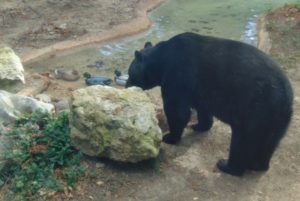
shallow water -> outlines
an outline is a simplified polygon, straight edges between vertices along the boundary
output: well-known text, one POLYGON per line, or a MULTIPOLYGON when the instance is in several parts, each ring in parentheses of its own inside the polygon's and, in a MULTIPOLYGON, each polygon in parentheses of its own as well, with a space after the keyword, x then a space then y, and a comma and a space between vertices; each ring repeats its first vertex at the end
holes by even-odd
MULTIPOLYGON (((72 50, 63 52, 56 56, 41 58, 39 60, 26 64, 25 68, 27 72, 39 72, 52 71, 57 68, 74 69, 78 70, 81 74, 85 72, 89 72, 93 75, 101 75, 113 78, 113 70, 118 69, 125 73, 133 57, 133 52, 138 49, 141 49, 146 41, 151 41, 155 43, 162 40, 165 40, 179 33, 188 31, 206 35, 210 35, 244 41, 249 44, 256 45, 256 20, 259 15, 275 7, 281 6, 288 2, 294 2, 283 0, 224 0, 171 0, 151 12, 150 16, 154 23, 150 30, 137 36, 121 39, 117 41, 97 45, 87 48, 76 48, 72 50), (99 68, 90 67, 98 61, 103 61, 103 66, 99 68)), ((82 86, 85 86, 83 79, 80 79, 82 86)))

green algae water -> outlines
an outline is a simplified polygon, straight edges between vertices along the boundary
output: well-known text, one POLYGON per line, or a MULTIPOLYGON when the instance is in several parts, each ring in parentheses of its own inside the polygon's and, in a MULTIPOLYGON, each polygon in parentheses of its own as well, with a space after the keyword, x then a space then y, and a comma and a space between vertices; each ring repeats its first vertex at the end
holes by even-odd
MULTIPOLYGON (((113 73, 115 69, 121 70, 122 72, 126 73, 133 56, 134 51, 142 48, 145 41, 150 41, 156 43, 162 40, 166 40, 175 35, 187 31, 201 34, 240 40, 256 46, 256 21, 258 16, 276 7, 282 6, 288 3, 296 2, 297 1, 277 0, 185 0, 169 0, 149 14, 153 22, 153 26, 146 32, 133 37, 129 37, 112 42, 96 45, 91 48, 78 48, 60 53, 57 56, 49 58, 43 58, 27 64, 24 69, 28 72, 39 72, 52 71, 57 68, 72 69, 76 69, 81 73, 88 72, 94 75, 99 75, 113 78, 113 73), (91 67, 98 61, 104 62, 100 68, 91 67)), ((85 86, 84 81, 80 79, 82 86, 85 86)))
POLYGON ((151 17, 155 24, 148 38, 156 37, 159 40, 171 37, 176 34, 188 31, 195 32, 200 34, 217 36, 236 40, 240 40, 251 44, 256 45, 256 20, 258 16, 275 8, 295 1, 273 0, 250 0, 252 1, 244 0, 169 0, 168 3, 164 4, 159 8, 151 13, 151 17))

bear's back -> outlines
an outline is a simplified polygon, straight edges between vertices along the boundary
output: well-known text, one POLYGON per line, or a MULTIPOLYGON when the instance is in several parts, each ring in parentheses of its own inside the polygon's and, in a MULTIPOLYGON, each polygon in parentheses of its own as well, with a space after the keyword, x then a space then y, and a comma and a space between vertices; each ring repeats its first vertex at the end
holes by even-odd
POLYGON ((236 111, 235 115, 240 116, 245 114, 256 108, 258 113, 260 110, 262 118, 270 118, 269 114, 276 115, 271 110, 277 110, 278 114, 285 110, 286 115, 290 116, 292 108, 293 96, 292 88, 288 79, 277 63, 272 60, 269 56, 252 46, 241 42, 190 33, 184 33, 176 36, 165 42, 158 44, 156 51, 160 52, 161 58, 166 61, 164 68, 165 78, 167 83, 177 83, 176 90, 187 90, 194 102, 205 102, 214 115, 226 122, 231 121, 231 117, 232 111, 236 111), (176 72, 177 76, 169 76, 175 73, 176 72))

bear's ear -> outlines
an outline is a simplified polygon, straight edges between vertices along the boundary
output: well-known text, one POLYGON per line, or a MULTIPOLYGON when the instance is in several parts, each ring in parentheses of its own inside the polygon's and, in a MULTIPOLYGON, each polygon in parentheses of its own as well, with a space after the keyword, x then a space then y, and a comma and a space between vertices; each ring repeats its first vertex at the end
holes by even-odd
POLYGON ((139 61, 143 61, 143 56, 141 52, 137 51, 135 51, 135 58, 139 61))
POLYGON ((150 42, 146 42, 144 46, 144 48, 148 48, 152 47, 152 43, 150 42))

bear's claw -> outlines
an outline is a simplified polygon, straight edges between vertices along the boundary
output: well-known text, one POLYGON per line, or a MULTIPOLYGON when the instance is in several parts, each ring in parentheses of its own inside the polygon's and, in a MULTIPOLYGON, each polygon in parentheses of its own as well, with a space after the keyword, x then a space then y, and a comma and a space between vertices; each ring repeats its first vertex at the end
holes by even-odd
POLYGON ((218 161, 217 164, 218 169, 221 170, 221 171, 234 176, 238 176, 239 177, 243 175, 244 171, 244 169, 238 168, 229 167, 228 162, 228 160, 226 160, 222 159, 218 161))
POLYGON ((180 140, 180 138, 174 137, 175 136, 171 134, 167 134, 163 136, 163 142, 167 143, 168 144, 177 144, 180 140))

